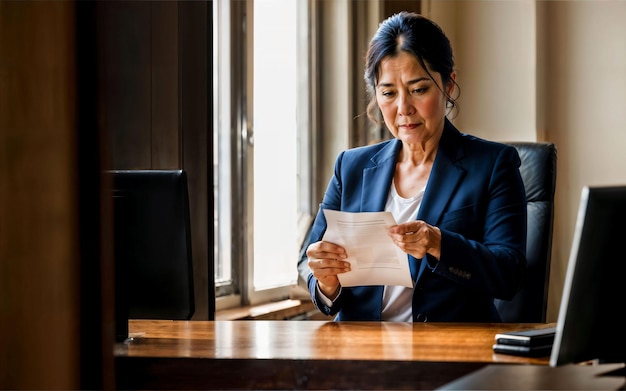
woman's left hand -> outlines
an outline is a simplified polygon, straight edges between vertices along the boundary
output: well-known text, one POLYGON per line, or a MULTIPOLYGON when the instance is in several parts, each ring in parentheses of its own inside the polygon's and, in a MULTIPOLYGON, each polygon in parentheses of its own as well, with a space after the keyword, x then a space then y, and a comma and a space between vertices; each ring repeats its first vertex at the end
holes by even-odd
POLYGON ((438 227, 432 226, 421 220, 417 220, 401 224, 390 227, 389 231, 389 235, 396 245, 406 253, 411 255, 418 259, 423 258, 427 253, 438 260, 440 258, 441 246, 441 232, 438 227))

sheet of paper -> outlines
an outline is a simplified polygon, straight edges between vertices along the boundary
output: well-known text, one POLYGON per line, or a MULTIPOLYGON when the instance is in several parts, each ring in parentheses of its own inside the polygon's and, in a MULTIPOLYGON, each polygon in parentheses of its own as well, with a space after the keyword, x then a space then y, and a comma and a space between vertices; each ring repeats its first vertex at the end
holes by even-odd
POLYGON ((339 244, 345 248, 348 256, 347 260, 351 265, 351 271, 338 275, 341 285, 347 287, 352 286, 375 285, 396 285, 409 287, 413 286, 407 255, 395 245, 387 233, 389 227, 396 224, 395 220, 390 212, 362 212, 358 213, 329 210, 323 210, 327 223, 327 228, 322 240, 339 244))

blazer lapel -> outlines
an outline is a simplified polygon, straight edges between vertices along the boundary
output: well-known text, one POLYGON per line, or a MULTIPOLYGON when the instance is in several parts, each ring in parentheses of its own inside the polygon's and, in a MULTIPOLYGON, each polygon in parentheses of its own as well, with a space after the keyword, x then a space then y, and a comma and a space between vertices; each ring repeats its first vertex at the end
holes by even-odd
POLYGON ((401 142, 396 139, 390 141, 387 145, 371 158, 373 166, 364 169, 363 174, 363 186, 361 194, 361 203, 363 212, 370 212, 381 211, 384 209, 395 170, 398 149, 401 147, 401 142))
POLYGON ((455 163, 462 158, 463 152, 455 138, 460 136, 459 132, 446 119, 446 125, 440 143, 439 149, 436 157, 418 214, 417 219, 423 220, 432 225, 439 225, 443 212, 446 206, 452 197, 459 182, 464 174, 464 169, 455 163))
MULTIPOLYGON (((444 129, 439 148, 430 176, 418 214, 417 219, 425 221, 432 225, 439 225, 444 211, 465 171, 461 166, 455 163, 463 157, 463 151, 458 140, 460 133, 446 118, 446 123, 444 129)), ((416 265, 411 267, 412 275, 417 283, 426 268, 427 262, 416 259, 409 255, 409 260, 410 264, 415 263, 416 265), (413 273, 413 268, 418 266, 417 277, 413 273)))

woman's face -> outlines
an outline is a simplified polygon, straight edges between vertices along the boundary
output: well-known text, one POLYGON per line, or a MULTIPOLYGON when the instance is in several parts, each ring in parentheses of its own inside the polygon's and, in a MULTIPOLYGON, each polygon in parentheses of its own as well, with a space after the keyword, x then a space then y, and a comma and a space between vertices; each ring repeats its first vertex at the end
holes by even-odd
MULTIPOLYGON (((446 110, 446 97, 440 88, 447 88, 447 92, 451 95, 454 83, 449 83, 449 86, 442 86, 441 74, 430 71, 435 80, 430 78, 414 56, 406 52, 401 52, 393 57, 388 57, 382 60, 380 70, 380 75, 376 89, 376 99, 382 113, 385 123, 393 136, 409 144, 422 144, 432 137, 441 133, 443 129, 446 110)), ((456 76, 452 74, 452 79, 456 76)))

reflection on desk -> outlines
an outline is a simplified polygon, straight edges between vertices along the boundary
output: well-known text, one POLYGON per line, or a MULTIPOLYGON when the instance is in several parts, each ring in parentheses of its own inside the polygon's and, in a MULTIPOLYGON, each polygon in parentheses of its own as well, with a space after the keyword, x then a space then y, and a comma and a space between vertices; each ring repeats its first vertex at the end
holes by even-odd
POLYGON ((117 384, 120 389, 391 389, 433 389, 492 363, 515 363, 548 365, 548 357, 531 358, 494 354, 492 348, 495 334, 506 331, 547 326, 543 324, 492 324, 360 322, 304 321, 167 321, 130 320, 129 325, 130 342, 117 344, 115 348, 117 384))

